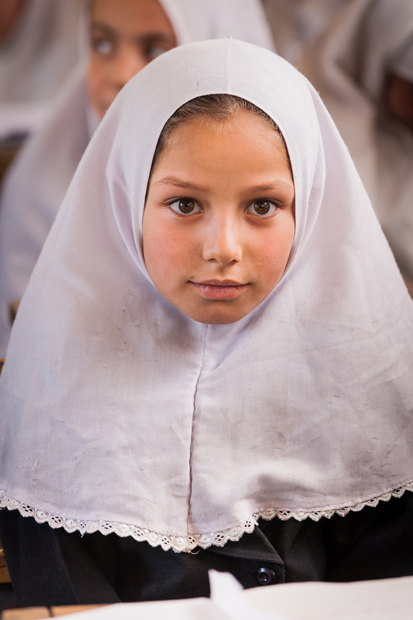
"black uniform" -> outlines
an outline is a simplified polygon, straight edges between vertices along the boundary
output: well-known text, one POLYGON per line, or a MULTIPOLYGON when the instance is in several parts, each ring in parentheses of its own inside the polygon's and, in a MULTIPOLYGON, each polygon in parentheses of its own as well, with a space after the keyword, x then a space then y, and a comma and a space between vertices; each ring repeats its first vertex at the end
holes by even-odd
POLYGON ((20 606, 84 604, 159 600, 209 596, 208 569, 231 572, 245 588, 288 582, 313 581, 346 581, 387 578, 413 575, 413 493, 406 492, 403 497, 380 503, 376 508, 366 507, 359 512, 351 512, 345 517, 335 516, 315 522, 310 519, 299 522, 293 519, 282 521, 276 518, 268 522, 262 521, 252 534, 245 534, 240 541, 227 543, 223 548, 213 547, 188 553, 165 552, 161 548, 112 534, 105 536, 100 533, 81 535, 77 533, 68 534, 63 528, 53 529, 48 524, 39 524, 31 517, 23 517, 16 511, 0 510, 0 536, 3 543, 17 601, 20 606))

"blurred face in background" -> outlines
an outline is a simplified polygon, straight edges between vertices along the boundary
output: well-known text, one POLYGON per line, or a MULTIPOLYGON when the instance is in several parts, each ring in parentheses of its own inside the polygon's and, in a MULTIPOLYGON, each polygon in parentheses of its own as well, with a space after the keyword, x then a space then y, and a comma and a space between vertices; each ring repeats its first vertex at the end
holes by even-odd
POLYGON ((26 0, 0 0, 0 44, 11 35, 13 31, 17 26, 21 15, 26 4, 26 0))
POLYGON ((101 119, 117 94, 130 79, 156 57, 176 46, 176 37, 170 21, 158 0, 94 0, 91 9, 90 42, 90 59, 88 75, 88 89, 92 104, 101 119))

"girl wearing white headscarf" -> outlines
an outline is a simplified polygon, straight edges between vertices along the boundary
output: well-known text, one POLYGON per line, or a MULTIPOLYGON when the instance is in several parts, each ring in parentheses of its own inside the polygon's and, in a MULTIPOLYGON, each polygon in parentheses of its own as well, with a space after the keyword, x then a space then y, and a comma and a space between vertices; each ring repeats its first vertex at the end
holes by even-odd
MULTIPOLYGON (((114 102, 88 146, 36 266, 18 314, 0 384, 0 483, 2 539, 20 604, 89 603, 188 597, 208 594, 207 568, 231 571, 245 587, 285 581, 368 579, 412 574, 413 446, 413 305, 347 149, 316 92, 302 75, 275 54, 240 41, 220 40, 187 45, 164 54, 133 78, 114 102), (295 187, 295 231, 286 268, 275 288, 249 313, 229 324, 204 324, 162 297, 150 276, 143 215, 154 153, 164 125, 187 101, 221 93, 235 96, 255 105, 279 127, 286 143, 295 187)), ((177 240, 161 239, 160 254, 177 240)), ((230 262, 242 265, 242 255, 230 262)))
MULTIPOLYGON (((88 87, 84 69, 80 69, 72 78, 56 102, 54 109, 47 121, 24 149, 5 182, 0 209, 0 357, 4 357, 11 328, 9 313, 10 304, 21 299, 45 240, 77 166, 91 136, 98 123, 98 113, 102 113, 102 106, 97 110, 93 107, 88 93, 93 75, 89 74, 88 87)), ((194 41, 224 37, 233 37, 272 49, 272 39, 262 8, 257 0, 161 0, 161 4, 173 28, 178 45, 194 41)), ((123 85, 121 74, 115 85, 106 96, 106 108, 123 85)), ((111 44, 98 31, 98 38, 94 45, 103 47, 111 44)), ((120 8, 114 3, 118 14, 120 8)))
POLYGON ((350 151, 399 264, 406 276, 413 280, 413 98, 410 93, 410 129, 408 125, 409 119, 401 117, 393 102, 395 81, 405 84, 405 90, 411 93, 413 81, 413 3, 409 0, 353 0, 346 4, 320 40, 306 57, 300 67, 316 88, 333 117, 350 151))
POLYGON ((33 128, 37 120, 45 111, 46 107, 72 71, 79 59, 79 34, 80 0, 25 0, 16 3, 16 10, 20 7, 17 22, 0 45, 0 139, 10 133, 24 132, 33 128))

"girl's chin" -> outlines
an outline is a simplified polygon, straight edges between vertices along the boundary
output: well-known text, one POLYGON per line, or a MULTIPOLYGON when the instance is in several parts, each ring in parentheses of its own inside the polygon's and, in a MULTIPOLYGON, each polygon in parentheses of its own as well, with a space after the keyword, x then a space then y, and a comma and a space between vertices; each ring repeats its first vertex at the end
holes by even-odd
POLYGON ((218 325, 222 325, 234 323, 242 319, 254 309, 254 307, 246 307, 246 305, 237 303, 237 299, 231 300, 217 300, 202 298, 197 302, 186 305, 179 306, 180 310, 191 319, 203 324, 218 325))

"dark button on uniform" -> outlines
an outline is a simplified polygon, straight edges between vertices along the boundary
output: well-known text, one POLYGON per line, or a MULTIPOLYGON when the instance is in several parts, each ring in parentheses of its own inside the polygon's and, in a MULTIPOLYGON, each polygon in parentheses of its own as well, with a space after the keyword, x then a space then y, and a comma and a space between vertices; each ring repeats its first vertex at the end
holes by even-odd
POLYGON ((257 571, 257 580, 260 585, 269 585, 275 582, 275 572, 271 569, 263 567, 257 571))

